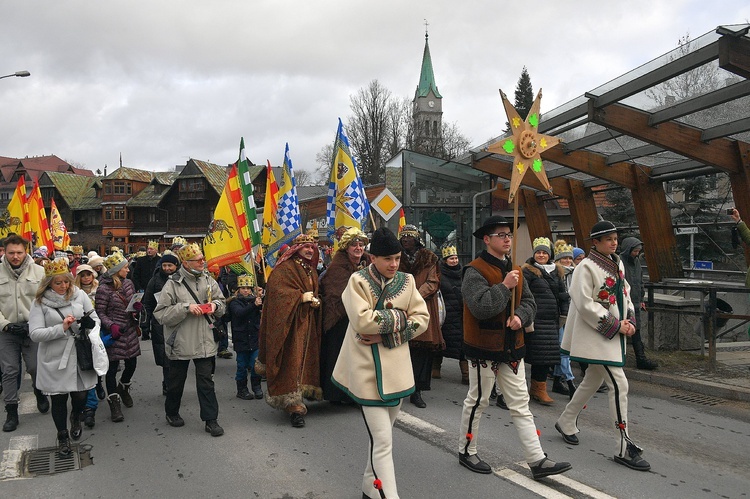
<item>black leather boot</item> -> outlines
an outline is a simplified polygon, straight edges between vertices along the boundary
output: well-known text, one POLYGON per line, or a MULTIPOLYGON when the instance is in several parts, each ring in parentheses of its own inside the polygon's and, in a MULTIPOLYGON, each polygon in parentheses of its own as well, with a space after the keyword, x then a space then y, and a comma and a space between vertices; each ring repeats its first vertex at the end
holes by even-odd
POLYGON ((58 447, 58 455, 62 458, 69 458, 72 454, 71 443, 69 437, 68 430, 62 430, 57 433, 58 447))
POLYGON ((418 408, 426 408, 426 404, 423 400, 421 396, 421 391, 417 389, 410 397, 410 402, 418 408))
POLYGON ((71 413, 70 420, 71 426, 70 433, 70 437, 75 441, 79 440, 82 434, 82 428, 80 418, 80 414, 71 413))
POLYGON ((108 396, 108 401, 111 412, 111 418, 113 422, 122 422, 124 419, 120 402, 120 396, 116 393, 108 396))
POLYGON ((568 380, 567 383, 569 394, 569 398, 572 399, 576 390, 577 390, 577 386, 575 385, 574 380, 568 380))
POLYGON ((37 403, 37 408, 40 413, 45 414, 49 411, 50 407, 50 403, 48 397, 41 392, 42 391, 33 386, 33 391, 35 395, 37 403))
POLYGON ((643 343, 634 341, 633 346, 636 358, 636 365, 638 369, 645 370, 654 370, 658 367, 658 363, 655 362, 648 359, 645 354, 645 349, 643 343))
POLYGON ((562 381, 561 376, 554 376, 553 379, 552 392, 559 393, 565 395, 570 395, 569 389, 566 386, 562 381))
POLYGON ((263 399, 264 395, 261 385, 261 377, 256 375, 251 375, 251 386, 253 394, 255 399, 263 399))
POLYGON ((3 426, 3 431, 8 432, 15 431, 19 424, 18 408, 18 404, 6 404, 5 408, 7 413, 6 421, 3 426))
POLYGON ((249 400, 253 399, 253 395, 249 391, 247 385, 247 379, 242 380, 236 380, 237 390, 236 397, 243 400, 249 400))

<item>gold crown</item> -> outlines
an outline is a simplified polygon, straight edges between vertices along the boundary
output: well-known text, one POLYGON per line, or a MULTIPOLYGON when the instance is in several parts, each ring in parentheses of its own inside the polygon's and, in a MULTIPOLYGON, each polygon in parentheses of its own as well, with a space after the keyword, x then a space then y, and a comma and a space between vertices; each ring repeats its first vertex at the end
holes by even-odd
POLYGON ((241 287, 251 287, 251 289, 254 285, 254 280, 252 276, 250 275, 240 275, 237 280, 237 284, 238 288, 241 287))
POLYGON ((447 245, 442 248, 441 252, 444 259, 446 259, 451 256, 458 256, 457 249, 454 245, 447 245))
POLYGON ((120 248, 116 246, 111 246, 110 251, 113 253, 117 252, 121 252, 120 248))
POLYGON ((295 238, 292 243, 293 245, 297 245, 311 243, 315 243, 317 239, 313 236, 309 234, 301 234, 296 237, 295 238))
POLYGON ((80 254, 82 255, 84 250, 82 246, 77 245, 71 247, 73 253, 76 254, 80 254))
POLYGON ((365 233, 364 233, 359 229, 355 227, 349 229, 340 237, 339 244, 339 248, 347 248, 351 244, 357 241, 361 241, 365 246, 369 243, 369 240, 365 233))
POLYGON ((126 261, 124 256, 118 251, 114 251, 112 254, 105 258, 103 264, 107 270, 113 269, 122 263, 126 261))
POLYGON ((158 250, 159 246, 159 242, 154 240, 150 240, 149 242, 148 240, 148 246, 149 248, 158 250))
POLYGON ((144 251, 139 251, 134 255, 138 258, 146 256, 146 252, 144 251))
POLYGON ((177 250, 177 254, 182 261, 188 261, 194 259, 202 254, 200 247, 195 243, 183 245, 183 246, 177 250))
POLYGON ((48 277, 56 275, 61 275, 69 273, 67 258, 58 258, 53 261, 49 261, 44 265, 45 275, 48 277))
POLYGON ((172 245, 179 245, 184 246, 188 244, 188 242, 184 237, 179 236, 175 237, 174 237, 172 241, 172 245))

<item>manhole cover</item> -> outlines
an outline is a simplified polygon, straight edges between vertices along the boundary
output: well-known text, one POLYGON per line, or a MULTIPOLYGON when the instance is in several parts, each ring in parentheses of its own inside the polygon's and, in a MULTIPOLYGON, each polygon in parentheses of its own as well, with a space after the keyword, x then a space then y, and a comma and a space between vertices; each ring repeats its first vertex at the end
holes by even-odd
POLYGON ((78 445, 71 445, 73 451, 70 457, 63 458, 58 455, 56 447, 39 449, 27 451, 23 454, 22 477, 28 477, 45 476, 81 469, 81 458, 78 445))
POLYGON ((703 405, 712 406, 720 404, 723 402, 723 399, 718 398, 704 395, 694 394, 676 394, 671 396, 671 398, 675 399, 703 405))

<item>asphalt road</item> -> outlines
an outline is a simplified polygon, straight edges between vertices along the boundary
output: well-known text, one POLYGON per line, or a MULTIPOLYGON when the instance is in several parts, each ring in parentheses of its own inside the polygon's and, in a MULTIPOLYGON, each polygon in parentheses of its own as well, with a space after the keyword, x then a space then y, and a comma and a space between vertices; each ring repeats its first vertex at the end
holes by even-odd
MULTIPOLYGON (((181 413, 187 425, 172 429, 165 423, 159 369, 153 363, 150 342, 144 342, 132 390, 135 406, 125 410, 125 423, 111 423, 106 402, 100 405, 95 429, 85 429, 80 445, 89 451, 93 463, 80 470, 32 478, 19 478, 18 462, 23 450, 55 446, 55 429, 50 415, 37 414, 28 376, 22 387, 21 424, 15 432, 1 434, 0 497, 164 497, 361 498, 361 478, 366 459, 367 436, 357 408, 311 403, 306 428, 293 429, 285 416, 259 400, 245 401, 235 398, 234 360, 217 359, 216 385, 220 406, 220 423, 227 433, 215 439, 205 432, 200 420, 191 367, 181 413)), ((630 470, 613 462, 616 434, 608 413, 606 394, 596 394, 579 419, 581 446, 567 446, 553 427, 568 398, 554 393, 556 404, 548 408, 532 403, 543 447, 552 459, 572 462, 573 471, 534 483, 525 467, 509 412, 491 405, 485 413, 479 437, 479 453, 496 471, 491 475, 476 475, 459 466, 457 458, 458 426, 466 386, 461 385, 457 362, 445 359, 442 379, 433 381, 433 390, 423 393, 428 409, 417 409, 406 401, 394 433, 394 454, 401 498, 482 498, 509 495, 516 497, 682 497, 746 497, 750 488, 747 448, 750 441, 750 405, 703 396, 696 398, 678 390, 631 381, 629 433, 645 450, 644 456, 653 466, 648 474, 630 470)))

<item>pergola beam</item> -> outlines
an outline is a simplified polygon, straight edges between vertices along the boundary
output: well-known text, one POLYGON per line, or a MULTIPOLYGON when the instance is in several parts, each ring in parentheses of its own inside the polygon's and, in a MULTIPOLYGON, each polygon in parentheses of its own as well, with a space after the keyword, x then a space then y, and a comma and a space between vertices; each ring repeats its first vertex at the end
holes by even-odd
POLYGON ((717 139, 708 144, 701 139, 702 130, 688 125, 676 122, 661 123, 657 128, 648 125, 650 113, 620 104, 611 104, 604 107, 597 107, 593 98, 590 102, 590 118, 592 122, 621 132, 648 143, 653 144, 708 165, 713 165, 727 172, 733 173, 739 170, 739 159, 734 139, 717 139))
POLYGON ((736 74, 746 79, 750 79, 750 41, 744 35, 748 34, 746 28, 743 33, 729 34, 724 34, 719 40, 719 52, 718 56, 719 62, 719 66, 723 69, 736 74))
POLYGON ((658 153, 664 151, 660 146, 650 145, 647 145, 626 150, 620 153, 614 153, 606 157, 606 164, 609 165, 624 161, 633 159, 658 153))
POLYGON ((635 183, 630 173, 630 167, 632 163, 624 162, 611 165, 607 164, 606 157, 600 154, 582 150, 565 153, 562 147, 558 146, 547 150, 541 154, 541 158, 608 181, 624 187, 632 188, 635 187, 635 183))
MULTIPOLYGON (((506 180, 510 180, 512 176, 510 156, 506 162, 501 156, 494 155, 473 162, 471 167, 506 180)), ((563 178, 548 179, 555 195, 567 198, 570 194, 567 184, 563 178)), ((537 177, 531 174, 528 174, 523 177, 522 185, 529 187, 538 191, 546 192, 546 190, 537 177)))
POLYGON ((707 142, 719 138, 744 132, 750 130, 750 117, 745 118, 728 123, 709 128, 704 130, 701 135, 701 140, 707 142))
POLYGON ((659 111, 654 112, 649 119, 649 125, 653 126, 722 104, 750 94, 750 81, 744 81, 739 83, 721 88, 712 92, 695 97, 667 107, 659 111))
POLYGON ((605 129, 600 131, 569 142, 565 142, 563 146, 566 151, 570 151, 582 149, 619 137, 624 134, 605 129))

